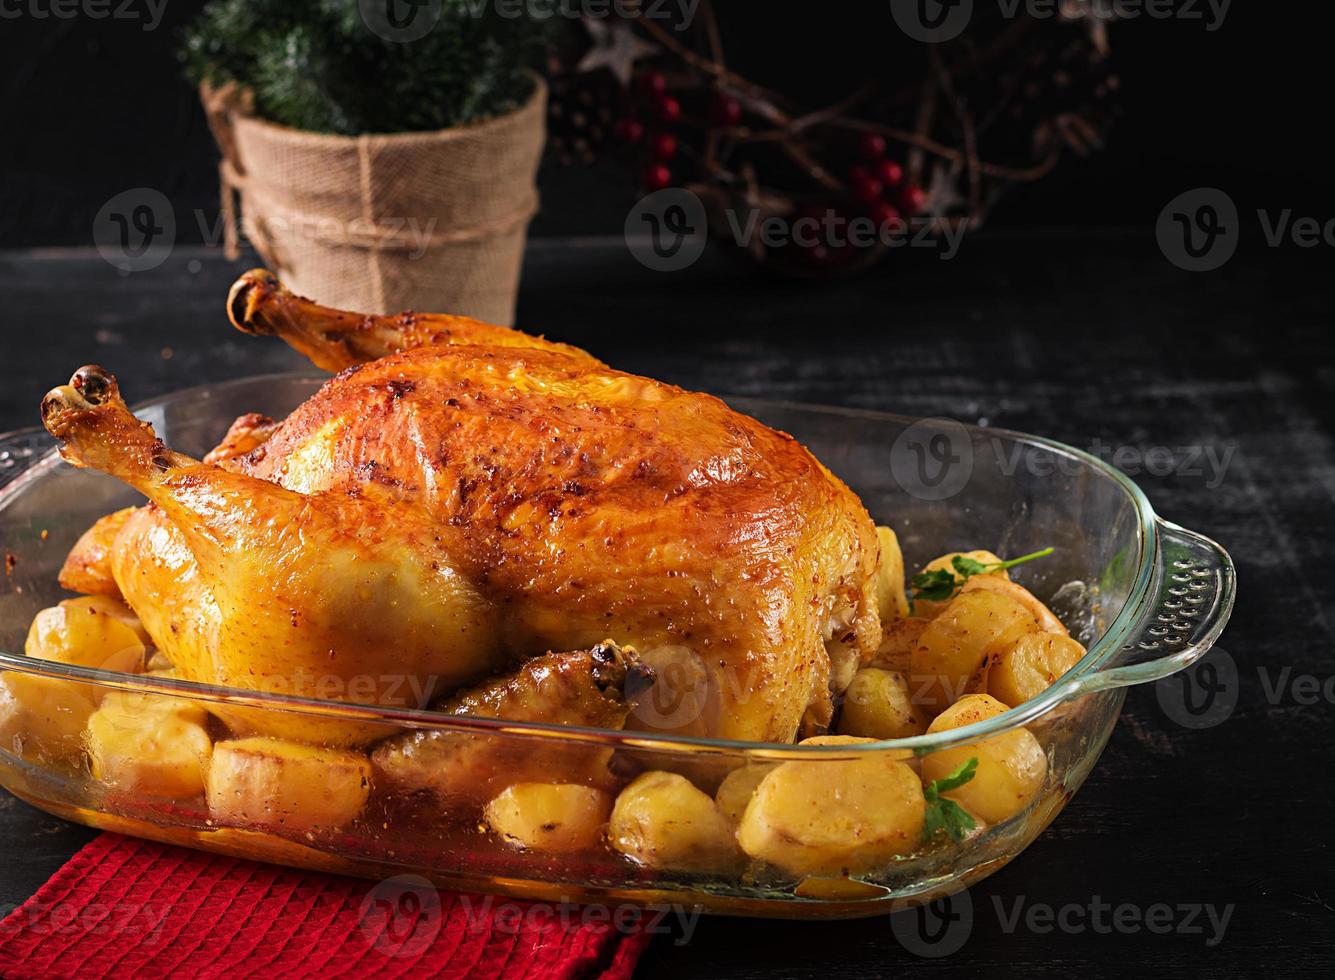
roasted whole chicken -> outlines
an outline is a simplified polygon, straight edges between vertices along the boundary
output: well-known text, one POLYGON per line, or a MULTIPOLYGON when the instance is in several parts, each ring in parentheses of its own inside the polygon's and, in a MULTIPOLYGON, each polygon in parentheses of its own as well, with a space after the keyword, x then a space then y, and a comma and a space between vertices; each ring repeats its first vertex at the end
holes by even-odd
MULTIPOLYGON (((252 271, 236 282, 226 303, 230 320, 243 332, 278 336, 335 376, 284 421, 245 415, 203 461, 172 451, 128 410, 111 373, 91 365, 45 396, 41 416, 69 462, 113 474, 145 495, 148 505, 104 517, 75 547, 61 580, 69 589, 124 598, 180 677, 203 682, 368 704, 424 705, 444 698, 449 710, 549 721, 779 743, 822 732, 831 720, 832 702, 879 643, 877 531, 858 497, 797 442, 709 396, 615 370, 577 348, 461 317, 407 313, 390 318, 334 311, 290 293, 268 272, 252 271)), ((375 740, 375 725, 297 723, 243 715, 237 727, 353 745, 375 740)))

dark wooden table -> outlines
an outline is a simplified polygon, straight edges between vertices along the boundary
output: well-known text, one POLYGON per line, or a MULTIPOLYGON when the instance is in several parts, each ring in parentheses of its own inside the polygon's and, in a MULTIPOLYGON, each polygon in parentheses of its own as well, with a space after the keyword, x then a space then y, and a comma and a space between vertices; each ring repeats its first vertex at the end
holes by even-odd
MULTIPOLYGON (((1214 728, 1189 731, 1168 718, 1151 688, 1130 691, 1123 718, 1087 785, 1046 834, 1018 860, 971 891, 972 921, 959 950, 928 965, 903 946, 887 918, 820 925, 710 918, 655 942, 642 966, 645 977, 872 977, 925 969, 947 976, 1147 976, 1330 974, 1335 968, 1335 899, 1328 820, 1335 802, 1332 613, 1335 595, 1329 555, 1335 543, 1335 294, 1326 249, 1241 253, 1219 272, 1194 276, 1169 266, 1148 234, 1078 236, 984 234, 947 262, 905 252, 867 278, 814 285, 776 281, 714 254, 682 274, 654 273, 635 264, 620 241, 541 241, 529 249, 520 322, 590 349, 619 367, 706 390, 989 421, 1121 456, 1163 515, 1218 538, 1237 559, 1241 595, 1222 645, 1238 668, 1239 698, 1230 719, 1214 728)), ((243 337, 227 328, 221 304, 237 268, 211 253, 178 250, 160 270, 123 277, 90 252, 0 253, 0 430, 34 423, 40 395, 84 362, 99 361, 118 373, 131 400, 198 383, 300 366, 281 344, 243 337)), ((0 793, 0 908, 30 895, 92 833, 49 818, 0 793)))

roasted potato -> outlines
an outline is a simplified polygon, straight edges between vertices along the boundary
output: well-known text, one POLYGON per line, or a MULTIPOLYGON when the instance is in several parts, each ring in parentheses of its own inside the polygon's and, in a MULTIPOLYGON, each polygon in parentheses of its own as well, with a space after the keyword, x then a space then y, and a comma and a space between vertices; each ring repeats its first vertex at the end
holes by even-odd
POLYGON ((721 782, 715 794, 715 802, 719 809, 734 825, 740 822, 747 806, 760 782, 777 764, 765 763, 749 763, 730 771, 721 782))
POLYGON ((918 617, 904 617, 883 624, 881 640, 875 652, 863 665, 906 673, 910 670, 912 654, 919 642, 923 632, 931 620, 918 617))
MULTIPOLYGON (((40 762, 72 761, 78 758, 83 748, 82 735, 92 713, 105 692, 99 688, 68 681, 9 672, 0 677, 0 746, 40 762)), ((25 654, 36 659, 137 673, 143 666, 145 648, 132 624, 138 625, 131 612, 120 601, 103 596, 91 596, 68 600, 39 612, 32 622, 25 643, 25 654)))
MULTIPOLYGON (((916 848, 920 840, 924 819, 924 796, 919 778, 908 765, 877 753, 853 760, 784 761, 765 775, 746 810, 736 836, 746 854, 765 861, 795 875, 835 875, 864 873, 916 848)), ((802 743, 857 745, 872 740, 832 735, 802 743)))
POLYGON ((88 720, 86 740, 93 776, 117 792, 180 799, 196 796, 204 791, 204 776, 213 748, 205 728, 206 714, 202 708, 183 699, 111 690, 88 720))
POLYGON ((81 754, 83 732, 96 705, 92 688, 68 681, 32 676, 11 671, 0 675, 0 749, 43 763, 77 760, 81 754))
POLYGON ((524 782, 511 785, 485 806, 484 815, 489 827, 502 837, 524 847, 542 851, 565 852, 584 849, 597 844, 612 809, 612 799, 609 794, 585 785, 524 782))
POLYGON ((613 808, 608 829, 609 841, 614 849, 642 865, 663 869, 713 871, 735 867, 740 857, 732 825, 711 798, 680 774, 661 771, 643 773, 620 793, 613 808))
POLYGON ((987 590, 978 590, 957 595, 942 613, 925 628, 911 658, 909 677, 913 699, 929 716, 935 716, 970 689, 986 690, 986 674, 993 658, 1011 647, 1022 635, 1039 630, 1037 621, 1027 608, 1012 598, 987 590))
POLYGON ((879 525, 876 529, 880 552, 877 576, 877 601, 881 622, 885 624, 909 614, 909 607, 905 583, 905 572, 902 552, 895 533, 891 528, 879 525))
MULTIPOLYGON (((1047 774, 1047 758, 1038 740, 1026 729, 1018 728, 979 742, 934 752, 922 758, 923 781, 941 780, 974 757, 979 761, 971 781, 945 795, 987 823, 998 823, 1020 812, 1038 796, 1047 774)), ((1009 708, 991 695, 967 695, 936 717, 928 729, 929 733, 957 728, 1001 714, 1009 708)))
MULTIPOLYGON (((951 572, 957 584, 960 583, 960 577, 953 567, 952 561, 956 557, 965 557, 986 565, 1002 563, 1002 559, 990 551, 982 550, 976 550, 967 552, 950 552, 930 561, 922 568, 921 572, 929 572, 943 569, 951 572)), ((940 600, 916 599, 911 606, 911 615, 928 619, 936 618, 949 604, 952 599, 940 600)), ((994 573, 1003 578, 1009 578, 1008 573, 1004 570, 994 573)))
POLYGON ((365 755, 354 751, 321 748, 293 741, 258 736, 217 743, 207 773, 207 797, 210 814, 215 821, 231 825, 270 825, 298 831, 330 830, 345 825, 357 817, 368 799, 371 782, 371 763, 365 755))
POLYGON ((878 739, 891 739, 923 734, 928 723, 920 708, 913 703, 908 679, 900 672, 873 668, 862 668, 845 691, 837 727, 840 734, 878 739))
POLYGON ((1078 663, 1087 651, 1080 643, 1068 636, 1049 632, 1041 632, 1024 635, 1008 650, 1001 653, 992 665, 988 679, 988 693, 1004 704, 1017 706, 1037 696, 1078 663))
POLYGON ((58 662, 125 672, 138 672, 143 669, 145 646, 141 635, 136 629, 138 622, 131 611, 118 600, 103 596, 87 596, 65 601, 39 612, 31 624, 25 645, 25 653, 31 657, 58 662))
POLYGON ((1012 598, 1030 611, 1043 631, 1065 636, 1069 633, 1064 624, 1039 600, 1029 590, 1005 577, 1003 572, 972 576, 966 580, 961 589, 961 594, 979 590, 991 591, 1012 598))

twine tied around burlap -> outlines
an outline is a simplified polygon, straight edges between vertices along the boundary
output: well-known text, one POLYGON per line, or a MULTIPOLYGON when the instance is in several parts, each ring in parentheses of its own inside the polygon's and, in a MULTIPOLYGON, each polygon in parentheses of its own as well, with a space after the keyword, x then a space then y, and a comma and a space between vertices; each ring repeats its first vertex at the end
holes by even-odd
POLYGON ((201 86, 201 97, 220 152, 220 208, 226 254, 231 260, 239 257, 239 225, 265 261, 292 289, 330 306, 379 314, 411 310, 460 314, 508 326, 512 321, 527 226, 538 205, 535 178, 545 138, 546 85, 535 75, 534 92, 519 110, 481 123, 433 132, 336 136, 289 129, 255 117, 250 93, 235 84, 201 86))

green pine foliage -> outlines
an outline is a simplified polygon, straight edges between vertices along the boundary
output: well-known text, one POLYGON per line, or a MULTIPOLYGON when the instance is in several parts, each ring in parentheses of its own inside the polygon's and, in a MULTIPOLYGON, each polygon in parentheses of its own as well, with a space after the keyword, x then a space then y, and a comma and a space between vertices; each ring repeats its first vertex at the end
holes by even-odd
MULTIPOLYGON (((547 21, 498 15, 496 4, 481 0, 439 0, 440 17, 426 36, 405 42, 384 39, 366 25, 357 0, 212 0, 186 34, 180 53, 188 75, 195 84, 237 82, 253 92, 257 114, 278 124, 309 131, 346 135, 434 130, 466 124, 509 112, 521 105, 531 93, 533 84, 530 72, 544 49, 547 21)), ((437 3, 423 3, 419 16, 428 16, 437 3)), ((410 0, 379 0, 409 8, 410 0)))

